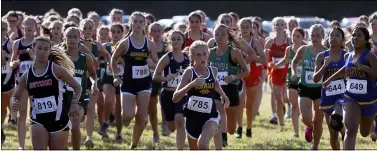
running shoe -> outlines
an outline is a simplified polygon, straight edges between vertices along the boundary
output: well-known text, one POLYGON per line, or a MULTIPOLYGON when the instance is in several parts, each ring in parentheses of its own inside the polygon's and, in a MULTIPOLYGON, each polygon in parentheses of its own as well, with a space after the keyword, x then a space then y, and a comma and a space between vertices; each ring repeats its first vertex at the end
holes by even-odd
POLYGON ((242 127, 238 127, 235 135, 236 138, 242 138, 242 127))
POLYGON ((105 137, 103 136, 107 135, 107 130, 109 126, 110 125, 106 122, 104 122, 101 124, 100 131, 98 132, 101 136, 105 137))
POLYGON ((12 129, 17 129, 17 120, 15 119, 9 119, 8 122, 8 126, 12 129))
POLYGON ((313 129, 312 129, 308 127, 306 127, 305 138, 307 142, 312 142, 313 136, 313 129))
POLYGON ((88 139, 88 137, 84 143, 86 147, 86 148, 90 149, 94 147, 94 143, 92 139, 88 139))
POLYGON ((278 124, 278 120, 277 117, 273 117, 270 121, 270 125, 271 124, 277 125, 278 124))
POLYGON ((160 143, 160 139, 159 135, 153 135, 152 139, 154 143, 160 143))
POLYGON ((249 139, 250 138, 252 137, 252 133, 251 129, 246 129, 246 135, 249 139))

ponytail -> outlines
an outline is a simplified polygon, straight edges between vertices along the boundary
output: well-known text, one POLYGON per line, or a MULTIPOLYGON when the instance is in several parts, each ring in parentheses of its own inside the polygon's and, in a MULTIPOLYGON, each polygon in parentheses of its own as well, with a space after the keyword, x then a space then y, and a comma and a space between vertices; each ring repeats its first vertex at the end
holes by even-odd
POLYGON ((130 35, 132 31, 132 26, 130 26, 130 28, 128 32, 124 38, 125 39, 130 36, 130 35))
POLYGON ((63 67, 70 75, 74 75, 74 64, 69 58, 66 53, 65 53, 60 49, 56 47, 52 47, 52 50, 49 56, 49 60, 57 64, 58 65, 63 67))

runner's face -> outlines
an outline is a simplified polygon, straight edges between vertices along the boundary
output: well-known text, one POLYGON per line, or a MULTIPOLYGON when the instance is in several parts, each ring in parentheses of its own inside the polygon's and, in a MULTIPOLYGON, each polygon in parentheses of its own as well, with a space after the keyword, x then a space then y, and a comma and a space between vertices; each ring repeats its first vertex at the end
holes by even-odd
POLYGON ((111 36, 114 41, 118 41, 122 38, 123 34, 122 30, 117 27, 119 26, 112 26, 111 29, 111 36))
POLYGON ((323 36, 320 29, 318 28, 314 28, 310 36, 311 36, 311 39, 312 43, 321 43, 323 38, 323 36))
POLYGON ((201 22, 199 18, 195 16, 191 16, 193 17, 189 18, 189 25, 191 29, 195 29, 200 28, 201 22))
POLYGON ((92 17, 91 15, 89 19, 93 21, 95 25, 95 27, 98 27, 99 25, 99 18, 96 16, 92 15, 92 17))
POLYGON ((25 33, 34 33, 36 30, 36 25, 37 27, 36 23, 37 22, 35 22, 31 19, 26 20, 23 24, 25 33))
POLYGON ((187 31, 187 26, 183 25, 181 25, 178 27, 181 32, 184 33, 185 33, 186 29, 187 31))
POLYGON ((16 27, 19 21, 16 17, 11 17, 10 15, 7 19, 7 21, 9 25, 9 27, 12 27, 10 28, 15 27, 16 27))
POLYGON ((102 41, 108 41, 110 38, 110 34, 108 30, 104 29, 103 29, 99 31, 99 39, 102 41))
POLYGON ((279 33, 284 32, 285 28, 286 30, 286 25, 284 20, 278 20, 274 25, 274 27, 277 33, 278 32, 279 33))
POLYGON ((132 18, 132 23, 131 25, 133 30, 140 32, 143 30, 144 30, 145 24, 145 20, 144 16, 138 15, 136 15, 136 16, 132 18))
POLYGON ((292 35, 293 43, 296 44, 297 44, 303 41, 304 37, 303 36, 299 31, 295 30, 294 30, 292 35))
POLYGON ((94 32, 94 28, 93 24, 88 21, 89 22, 87 22, 83 25, 82 32, 83 34, 85 39, 93 38, 92 37, 94 32))
POLYGON ((225 16, 227 17, 222 17, 220 21, 221 24, 225 24, 227 27, 231 28, 232 26, 232 18, 225 16))
POLYGON ((111 19, 112 23, 123 23, 122 14, 118 13, 115 13, 113 14, 111 19))
POLYGON ((216 28, 214 37, 216 42, 218 45, 222 45, 227 43, 229 37, 227 29, 225 27, 221 27, 221 26, 217 28, 216 28))
POLYGON ((60 23, 55 23, 52 27, 51 31, 51 35, 57 37, 62 37, 62 31, 63 33, 62 28, 62 24, 60 23))
POLYGON ((41 62, 47 62, 49 56, 51 52, 51 44, 49 42, 43 41, 37 41, 34 47, 33 46, 34 53, 34 57, 36 61, 41 62))
POLYGON ((377 34, 377 19, 373 19, 370 24, 371 24, 371 28, 373 33, 376 34, 377 34))
POLYGON ((163 31, 162 27, 160 25, 156 24, 154 24, 151 28, 150 32, 149 30, 149 35, 151 36, 155 39, 162 39, 163 31))
POLYGON ((172 47, 174 48, 172 49, 182 48, 182 46, 184 42, 184 37, 182 37, 182 35, 176 32, 173 32, 171 36, 171 39, 170 39, 172 47))
POLYGON ((368 41, 365 40, 365 36, 364 34, 361 30, 357 28, 357 29, 352 32, 352 37, 351 42, 354 48, 356 49, 360 48, 364 48, 365 47, 365 43, 368 41))
POLYGON ((242 36, 246 36, 244 37, 250 36, 251 30, 252 29, 251 26, 250 22, 249 22, 245 20, 241 23, 241 24, 239 28, 241 30, 242 36))
POLYGON ((256 22, 252 23, 251 30, 253 34, 253 35, 257 35, 258 33, 259 28, 258 23, 254 23, 256 22))
POLYGON ((331 47, 337 46, 341 47, 343 40, 343 38, 341 33, 338 29, 334 29, 332 30, 331 31, 329 37, 329 43, 331 47))
POLYGON ((80 38, 80 33, 75 30, 72 30, 68 32, 66 36, 67 44, 69 47, 73 47, 78 46, 80 38))
POLYGON ((288 25, 289 27, 289 31, 291 31, 295 28, 299 26, 298 25, 296 21, 292 20, 291 20, 288 25))
POLYGON ((199 47, 196 49, 192 50, 192 55, 194 62, 195 65, 203 66, 207 66, 207 61, 209 56, 208 55, 208 50, 203 47, 199 47))

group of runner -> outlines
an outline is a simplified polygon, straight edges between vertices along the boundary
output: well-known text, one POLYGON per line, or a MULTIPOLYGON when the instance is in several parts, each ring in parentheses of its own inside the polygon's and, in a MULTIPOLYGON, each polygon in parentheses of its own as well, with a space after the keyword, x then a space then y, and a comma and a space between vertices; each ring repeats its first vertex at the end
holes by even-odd
POLYGON ((26 118, 29 114, 32 149, 68 149, 69 131, 71 135, 72 149, 81 149, 81 124, 85 119, 86 139, 84 143, 87 148, 92 148, 96 145, 93 141, 94 122, 97 118, 100 127, 97 132, 104 138, 108 138, 108 127, 114 123, 116 127, 115 140, 122 141, 122 128, 130 125, 131 121, 135 119, 131 141, 130 149, 135 149, 148 122, 152 124, 153 142, 160 142, 160 135, 158 129, 158 101, 161 107, 162 135, 167 136, 176 130, 176 149, 183 149, 186 137, 190 149, 209 149, 210 140, 213 138, 216 150, 228 146, 228 133, 238 138, 243 138, 243 112, 246 107, 246 137, 252 137, 252 127, 257 115, 262 98, 264 81, 271 86, 271 108, 273 112, 270 123, 279 125, 281 130, 286 129, 284 118, 292 118, 293 137, 299 137, 299 115, 306 127, 305 140, 312 143, 312 149, 318 149, 323 130, 322 123, 325 117, 330 134, 330 144, 333 149, 340 149, 339 132, 344 140, 343 149, 355 149, 358 127, 362 136, 377 140, 377 64, 377 11, 368 17, 362 15, 356 24, 348 30, 341 29, 338 22, 333 21, 327 37, 321 24, 311 25, 308 34, 300 27, 297 19, 293 17, 288 20, 276 16, 272 21, 273 32, 269 33, 262 30, 262 18, 255 16, 241 18, 234 12, 220 14, 217 19, 217 23, 212 32, 205 25, 206 14, 200 10, 189 13, 188 23, 182 22, 176 24, 171 30, 156 22, 153 14, 135 11, 130 16, 129 23, 123 23, 123 10, 113 9, 109 14, 111 22, 108 26, 100 22, 100 16, 94 11, 88 13, 85 19, 80 9, 72 8, 64 19, 58 12, 51 10, 40 16, 31 16, 19 11, 9 11, 2 19, 1 31, 2 53, 2 90, 2 128, 1 135, 2 143, 7 142, 4 132, 4 122, 8 115, 8 126, 17 129, 19 148, 24 149, 26 134, 26 118))

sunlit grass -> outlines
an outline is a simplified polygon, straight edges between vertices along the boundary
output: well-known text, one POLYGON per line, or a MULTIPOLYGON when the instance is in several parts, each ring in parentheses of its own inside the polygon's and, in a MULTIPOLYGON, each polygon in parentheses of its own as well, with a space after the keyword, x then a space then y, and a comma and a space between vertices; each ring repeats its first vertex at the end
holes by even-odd
MULTIPOLYGON (((300 122, 300 138, 293 137, 294 133, 291 124, 291 119, 285 119, 286 121, 285 129, 282 132, 279 127, 268 123, 271 117, 270 96, 268 92, 265 91, 260 109, 260 116, 257 116, 253 129, 253 137, 248 139, 245 135, 245 122, 244 123, 243 139, 238 139, 228 134, 228 142, 229 146, 224 149, 310 149, 311 144, 306 142, 304 138, 304 134, 305 128, 302 122, 300 122)), ((133 121, 129 128, 124 127, 122 131, 124 141, 120 143, 115 141, 115 136, 114 135, 116 131, 115 126, 109 127, 109 139, 101 139, 101 136, 94 132, 93 134, 93 138, 95 145, 94 149, 109 149, 113 150, 124 149, 129 149, 134 121, 133 121)), ((176 149, 175 137, 175 133, 172 133, 169 137, 160 136, 161 143, 157 144, 152 143, 152 136, 153 134, 149 123, 144 132, 138 145, 138 149, 176 149)), ((6 142, 2 145, 2 149, 17 149, 18 147, 17 131, 6 128, 4 131, 7 136, 6 142)), ((356 149, 377 149, 377 143, 371 141, 370 137, 363 138, 359 133, 358 135, 356 149)), ((329 133, 324 119, 324 124, 323 126, 324 130, 319 148, 320 149, 331 149, 329 142, 329 133)), ((25 149, 32 149, 29 130, 27 133, 25 149)), ((85 149, 84 143, 86 136, 86 131, 83 127, 82 132, 82 149, 85 149)), ((95 125, 95 129, 99 130, 99 125, 96 119, 95 125)), ((213 140, 212 139, 210 148, 214 148, 213 140)), ((159 132, 161 135, 161 128, 159 123, 159 132)), ((159 120, 161 120, 160 113, 159 109, 159 120)), ((246 120, 246 116, 244 116, 244 122, 246 120)), ((188 150, 187 141, 186 143, 186 147, 188 150)))

